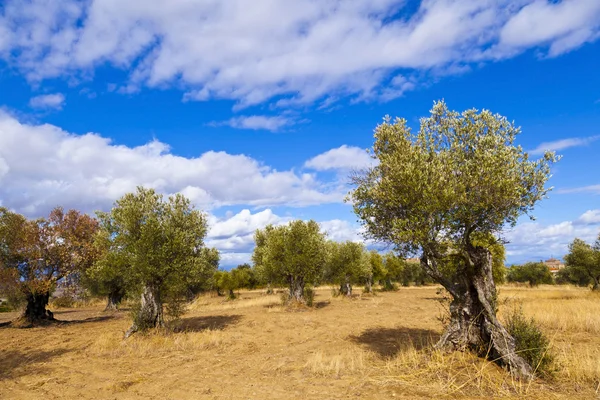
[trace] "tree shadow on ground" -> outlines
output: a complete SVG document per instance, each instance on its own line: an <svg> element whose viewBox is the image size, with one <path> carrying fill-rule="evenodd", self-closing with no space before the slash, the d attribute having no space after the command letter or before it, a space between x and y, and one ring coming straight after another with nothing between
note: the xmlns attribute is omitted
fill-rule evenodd
<svg viewBox="0 0 600 400"><path fill-rule="evenodd" d="M418 350L432 346L439 339L440 334L432 330L402 327L398 328L389 328L379 327L366 330L358 336L353 335L348 338L355 343L367 346L370 350L376 353L383 358L392 358L402 351L411 348Z"/></svg>
<svg viewBox="0 0 600 400"><path fill-rule="evenodd" d="M315 302L314 304L314 308L319 309L329 306L331 303L331 302L327 300L328 301L323 301Z"/></svg>
<svg viewBox="0 0 600 400"><path fill-rule="evenodd" d="M96 322L100 322L112 319L115 317L112 315L105 315L103 316L92 317L88 318L79 320L57 320L55 321L59 324L63 324L70 325L88 323Z"/></svg>
<svg viewBox="0 0 600 400"><path fill-rule="evenodd" d="M54 349L50 351L40 351L32 350L28 351L16 350L0 350L0 381L7 379L13 379L20 376L38 374L42 373L46 367L45 364L54 358L62 355L72 350L63 348L61 349Z"/></svg>
<svg viewBox="0 0 600 400"><path fill-rule="evenodd" d="M206 330L222 330L231 325L237 324L242 319L242 315L218 315L216 316L209 316L185 318L177 321L173 329L174 332L200 332Z"/></svg>

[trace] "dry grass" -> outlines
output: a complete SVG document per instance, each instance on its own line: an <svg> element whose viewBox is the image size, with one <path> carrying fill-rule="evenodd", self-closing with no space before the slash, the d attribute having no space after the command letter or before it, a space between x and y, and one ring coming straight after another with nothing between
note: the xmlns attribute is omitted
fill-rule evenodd
<svg viewBox="0 0 600 400"><path fill-rule="evenodd" d="M259 292L242 292L240 299L233 301L208 296L197 299L172 333L158 332L121 339L130 322L127 312L107 314L101 312L103 304L81 309L57 310L56 317L71 323L28 329L0 328L0 399L88 399L311 398L319 399L354 398L380 399L397 398L580 398L585 399L600 398L600 299L584 289L548 287L537 288L503 287L500 294L506 307L520 301L526 314L535 318L552 341L559 368L553 378L531 382L517 381L494 364L465 353L445 354L431 350L441 331L436 287L425 287L351 298L332 298L330 288L318 288L315 300L317 308L291 310L280 305L280 295L266 296ZM14 314L2 313L0 323L15 318Z"/></svg>

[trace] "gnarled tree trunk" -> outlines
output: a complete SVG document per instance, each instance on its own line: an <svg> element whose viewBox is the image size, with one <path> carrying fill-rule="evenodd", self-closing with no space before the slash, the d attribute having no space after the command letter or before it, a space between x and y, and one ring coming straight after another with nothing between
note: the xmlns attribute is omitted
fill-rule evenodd
<svg viewBox="0 0 600 400"><path fill-rule="evenodd" d="M121 290L113 290L108 294L107 299L107 304L104 311L116 311L124 296L123 291Z"/></svg>
<svg viewBox="0 0 600 400"><path fill-rule="evenodd" d="M32 324L40 323L41 322L54 320L53 313L45 308L48 304L50 295L49 292L43 293L30 293L32 292L26 294L26 298L27 304L24 312L22 316L23 319Z"/></svg>
<svg viewBox="0 0 600 400"><path fill-rule="evenodd" d="M303 278L299 277L290 277L290 285L289 292L290 299L298 303L305 303L304 295L304 291L305 283Z"/></svg>
<svg viewBox="0 0 600 400"><path fill-rule="evenodd" d="M533 375L532 368L515 350L515 340L500 323L496 316L496 290L492 274L492 261L490 252L486 248L470 246L468 250L469 265L459 274L454 282L449 281L431 264L426 255L422 257L421 264L434 280L441 284L449 291L453 298L450 307L450 322L435 348L446 350L474 351L503 366L507 366L513 375L530 379Z"/></svg>
<svg viewBox="0 0 600 400"><path fill-rule="evenodd" d="M140 330L145 330L153 328L164 327L163 306L160 296L160 291L156 288L149 285L145 286L141 296L140 308L134 319L134 323L125 334L125 338L129 337L132 334Z"/></svg>

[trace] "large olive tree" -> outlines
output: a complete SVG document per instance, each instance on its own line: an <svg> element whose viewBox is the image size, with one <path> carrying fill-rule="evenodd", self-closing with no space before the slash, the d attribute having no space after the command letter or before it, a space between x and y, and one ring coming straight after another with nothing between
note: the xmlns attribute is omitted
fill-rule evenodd
<svg viewBox="0 0 600 400"><path fill-rule="evenodd" d="M101 227L105 233L105 239L112 242L97 265L121 266L121 273L140 296L140 304L132 326L126 336L138 330L164 326L163 306L166 300L172 304L187 293L188 288L199 280L209 278L214 271L215 265L211 261L204 243L207 230L206 215L194 209L189 200L179 194L170 197L166 200L152 189L146 189L139 187L136 193L130 193L117 200L111 211L107 213L98 212Z"/></svg>
<svg viewBox="0 0 600 400"><path fill-rule="evenodd" d="M443 101L435 103L429 117L421 119L419 132L413 133L403 118L392 121L387 117L376 129L372 156L379 164L352 176L356 187L349 195L369 237L393 243L399 252L405 254L419 254L422 268L452 295L451 320L437 345L441 349L472 349L487 355L501 364L508 366L515 375L531 376L532 368L515 350L515 341L496 317L496 292L492 270L492 255L489 249L476 240L483 236L500 234L505 226L515 225L519 217L532 211L536 203L545 197L548 191L545 185L550 175L550 165L557 160L553 153L548 152L539 160L533 160L514 142L520 130L505 118L486 110L479 112L474 108L460 113L451 111Z"/></svg>
<svg viewBox="0 0 600 400"><path fill-rule="evenodd" d="M290 299L300 303L304 303L304 288L307 283L314 283L320 279L323 271L325 260L325 235L320 230L319 224L312 220L307 222L296 220L287 225L279 226L269 225L261 230L257 230L255 234L255 241L256 245L252 257L253 261L258 272L266 282L288 284Z"/></svg>

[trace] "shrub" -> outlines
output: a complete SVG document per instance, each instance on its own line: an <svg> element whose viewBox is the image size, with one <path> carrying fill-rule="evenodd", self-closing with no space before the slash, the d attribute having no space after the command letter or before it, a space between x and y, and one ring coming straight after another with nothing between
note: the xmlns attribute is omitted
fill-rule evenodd
<svg viewBox="0 0 600 400"><path fill-rule="evenodd" d="M550 343L548 339L538 326L533 318L527 318L523 313L522 306L518 306L510 310L506 316L506 329L514 337L516 351L529 363L537 374L544 375L550 375L554 370L554 356L550 349Z"/></svg>
<svg viewBox="0 0 600 400"><path fill-rule="evenodd" d="M72 308L75 304L75 300L72 296L68 295L62 295L51 299L51 304L53 307L60 308Z"/></svg>
<svg viewBox="0 0 600 400"><path fill-rule="evenodd" d="M521 266L517 265L513 265L509 270L507 276L507 280L510 282L520 282L522 283L527 282L532 287L542 284L553 284L553 277L548 267L543 262L539 262L535 263L527 263Z"/></svg>
<svg viewBox="0 0 600 400"><path fill-rule="evenodd" d="M315 290L313 288L309 287L305 287L304 290L304 298L307 306L312 307L314 303Z"/></svg>

